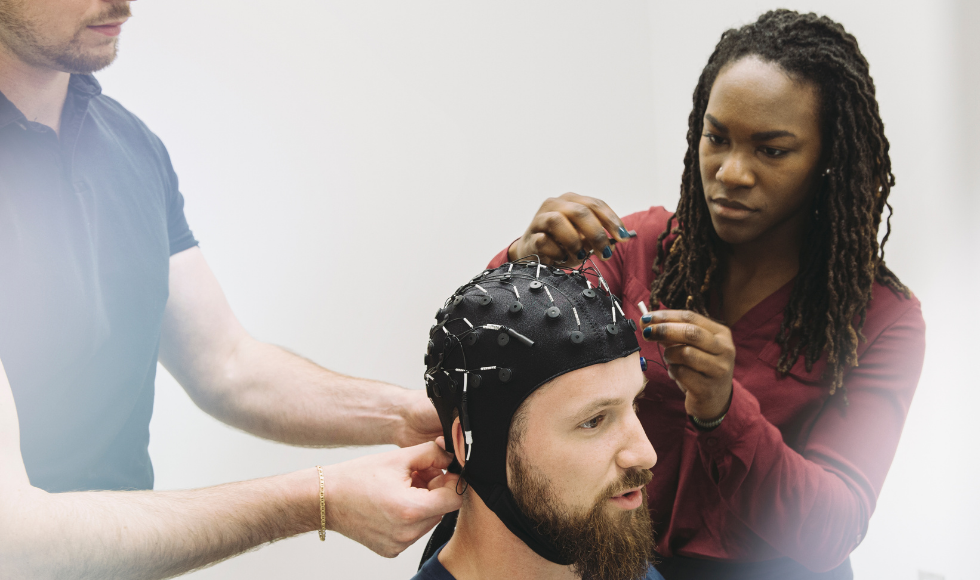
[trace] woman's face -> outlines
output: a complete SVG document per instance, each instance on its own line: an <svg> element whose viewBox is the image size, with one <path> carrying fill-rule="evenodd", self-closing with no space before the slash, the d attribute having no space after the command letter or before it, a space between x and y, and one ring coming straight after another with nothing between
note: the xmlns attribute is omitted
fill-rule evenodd
<svg viewBox="0 0 980 580"><path fill-rule="evenodd" d="M812 84L799 82L791 78L777 65L765 62L755 56L747 56L725 66L718 75L712 87L704 118L704 130L699 144L700 168L705 197L715 231L721 239L734 246L747 243L776 244L799 244L805 227L816 180L821 178L818 166L822 148L819 113L819 94Z"/></svg>

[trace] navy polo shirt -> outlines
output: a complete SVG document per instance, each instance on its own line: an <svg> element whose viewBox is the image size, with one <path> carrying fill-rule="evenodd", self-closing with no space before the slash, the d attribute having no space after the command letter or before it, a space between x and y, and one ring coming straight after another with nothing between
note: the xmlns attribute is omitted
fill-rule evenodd
<svg viewBox="0 0 980 580"><path fill-rule="evenodd" d="M433 556L423 563L417 573L411 580L456 580L454 576L442 565L438 558L439 554L445 546L445 544L437 550ZM646 574L642 580L664 580L663 576L651 565Z"/></svg>
<svg viewBox="0 0 980 580"><path fill-rule="evenodd" d="M61 136L45 126L28 120L12 103L0 94L0 355L11 385L20 423L22 454L32 485L50 491L153 488L153 472L147 449L162 318L168 296L169 256L198 244L187 225L176 176L163 143L136 117L105 95L92 75L72 75L61 121Z"/></svg>

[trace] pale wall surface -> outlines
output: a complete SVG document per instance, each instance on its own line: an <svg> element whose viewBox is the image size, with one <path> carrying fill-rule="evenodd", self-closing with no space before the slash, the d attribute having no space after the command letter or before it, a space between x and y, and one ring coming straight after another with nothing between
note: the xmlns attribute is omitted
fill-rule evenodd
<svg viewBox="0 0 980 580"><path fill-rule="evenodd" d="M433 311L450 292L522 231L543 198L570 190L602 197L623 215L653 205L675 206L692 89L711 49L724 28L750 21L770 5L757 2L482 2L294 2L144 0L133 5L135 17L124 29L120 61L99 75L106 91L144 119L167 143L187 199L187 216L241 321L259 338L283 345L335 370L421 388L421 355ZM978 542L975 449L970 437L980 395L969 369L979 315L967 287L975 282L975 237L976 183L966 171L980 126L959 120L977 95L968 32L980 22L971 3L904 1L875 4L850 1L786 2L789 7L825 12L855 32L872 66L898 179L889 263L922 298L929 327L927 367L867 540L852 557L858 579L916 579L918 569L945 574L949 580L980 577L980 565L970 556ZM161 368L150 442L159 489L198 487L341 461L376 449L309 450L265 442L228 428L200 412ZM191 575L202 580L317 577L409 578L417 566L421 542L398 558L387 561L335 534L324 544L308 533Z"/></svg>

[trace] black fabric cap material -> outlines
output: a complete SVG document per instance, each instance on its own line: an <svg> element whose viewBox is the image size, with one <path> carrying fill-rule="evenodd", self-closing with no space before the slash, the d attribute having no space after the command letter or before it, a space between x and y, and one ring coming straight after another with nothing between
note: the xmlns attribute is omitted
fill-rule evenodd
<svg viewBox="0 0 980 580"><path fill-rule="evenodd" d="M441 419L448 451L453 453L452 428L455 412L469 425L472 438L464 472L465 480L501 521L539 555L555 563L568 564L550 538L540 535L514 502L506 481L507 448L511 419L524 400L541 385L567 372L625 357L640 349L617 298L611 295L596 269L588 263L577 270L560 270L525 259L485 271L458 289L439 312L443 318L430 332L431 347L425 377L428 393ZM515 312L510 308L518 294L523 308ZM479 305L476 296L494 297L487 305ZM551 308L561 316L548 316ZM477 386L473 376L482 378Z"/></svg>

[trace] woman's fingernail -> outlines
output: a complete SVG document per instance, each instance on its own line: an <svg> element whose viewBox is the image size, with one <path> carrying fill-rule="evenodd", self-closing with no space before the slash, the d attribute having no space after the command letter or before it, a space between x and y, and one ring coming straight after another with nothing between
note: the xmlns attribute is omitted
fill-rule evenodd
<svg viewBox="0 0 980 580"><path fill-rule="evenodd" d="M586 251L584 249L580 249L577 254L577 259L582 260L584 260L587 255Z"/></svg>
<svg viewBox="0 0 980 580"><path fill-rule="evenodd" d="M603 258L607 259L611 258L612 254L612 250L610 246L607 246L603 249L602 254Z"/></svg>
<svg viewBox="0 0 980 580"><path fill-rule="evenodd" d="M625 227L620 226L618 230L619 236L619 237L624 239L630 237L631 237Z"/></svg>
<svg viewBox="0 0 980 580"><path fill-rule="evenodd" d="M647 326L643 330L643 336L648 339L652 338L653 332L652 327Z"/></svg>
<svg viewBox="0 0 980 580"><path fill-rule="evenodd" d="M644 314L641 318L642 323L650 323L652 320L652 314L650 313L646 313L648 314Z"/></svg>

